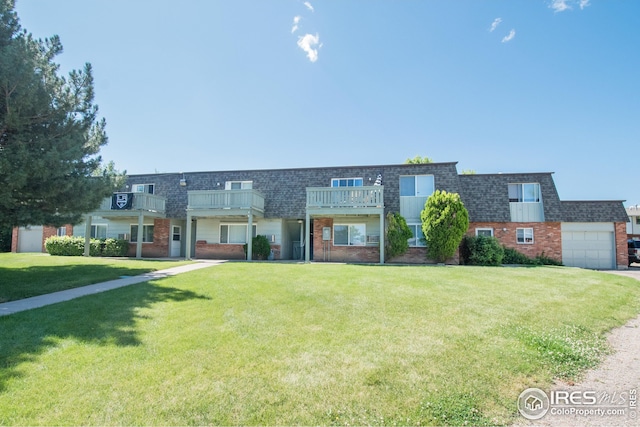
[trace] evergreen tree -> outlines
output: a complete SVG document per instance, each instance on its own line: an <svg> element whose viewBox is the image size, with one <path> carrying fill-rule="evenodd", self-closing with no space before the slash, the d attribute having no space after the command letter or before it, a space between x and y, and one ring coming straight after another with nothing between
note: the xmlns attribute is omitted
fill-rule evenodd
<svg viewBox="0 0 640 427"><path fill-rule="evenodd" d="M443 262L454 255L461 242L464 235L468 228L469 222L468 212L457 193L449 193L445 191L436 190L426 201L424 210L421 213L422 228L427 242L427 251L429 258L436 260L438 262Z"/></svg>
<svg viewBox="0 0 640 427"><path fill-rule="evenodd" d="M96 209L102 200L113 191L116 175L112 167L101 169L100 147L107 143L104 119L97 119L98 108L93 102L94 96L91 64L87 63L81 71L71 71L67 78L58 75L59 67L53 60L63 50L58 36L43 40L36 40L22 28L14 8L14 0L0 0L0 228L13 226L46 224L55 225L79 222L83 213ZM92 176L102 169L104 174Z"/></svg>

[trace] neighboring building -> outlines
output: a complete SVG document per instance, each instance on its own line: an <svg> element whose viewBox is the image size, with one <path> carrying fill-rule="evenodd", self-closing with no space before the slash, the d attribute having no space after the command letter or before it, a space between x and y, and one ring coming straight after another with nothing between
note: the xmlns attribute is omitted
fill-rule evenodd
<svg viewBox="0 0 640 427"><path fill-rule="evenodd" d="M640 238L640 205L632 205L634 206L627 207L626 211L629 221L626 226L626 231L629 238Z"/></svg>
<svg viewBox="0 0 640 427"><path fill-rule="evenodd" d="M72 235L125 238L132 242L131 254L140 257L167 257L245 259L244 244L250 242L247 235L266 235L271 244L273 259L319 261L427 263L426 249L422 240L420 214L428 197L437 189L459 193L470 214L469 235L482 234L495 236L504 244L530 256L542 254L560 260L566 265L593 268L627 268L627 259L625 223L628 219L621 201L560 202L551 173L539 173L458 175L455 163L416 164L180 173L131 175L123 191L106 200L98 210L86 216L86 222L72 228ZM384 256L385 216L391 212L400 212L415 234L405 255L389 260ZM15 229L15 250L19 251L24 229Z"/></svg>

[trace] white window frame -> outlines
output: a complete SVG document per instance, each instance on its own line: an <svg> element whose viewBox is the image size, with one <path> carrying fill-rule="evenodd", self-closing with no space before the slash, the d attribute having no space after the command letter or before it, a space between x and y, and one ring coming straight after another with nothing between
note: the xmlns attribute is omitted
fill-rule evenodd
<svg viewBox="0 0 640 427"><path fill-rule="evenodd" d="M423 175L401 175L399 179L399 188L401 197L428 197L435 192L435 180L434 175L425 174ZM402 181L410 179L410 178L414 178L413 189L413 194L403 194ZM425 178L430 180L426 183L420 181ZM426 185L426 188L421 188Z"/></svg>
<svg viewBox="0 0 640 427"><path fill-rule="evenodd" d="M153 243L154 234L155 230L154 228L154 224L143 224L143 244L148 243ZM130 224L130 243L137 243L137 229L135 233L133 228L138 226L138 224ZM151 240L147 239L149 231L149 227L153 228L153 231L151 233Z"/></svg>
<svg viewBox="0 0 640 427"><path fill-rule="evenodd" d="M426 241L424 241L424 235L422 231L422 223L407 223L408 227L412 230L413 237L409 238L408 241L409 247L426 247Z"/></svg>
<svg viewBox="0 0 640 427"><path fill-rule="evenodd" d="M222 223L219 227L219 238L218 240L220 244L228 244L232 245L235 244L242 245L246 244L248 240L247 237L247 223ZM240 227L244 228L244 242L229 242L229 227ZM257 237L257 224L254 223L252 226L252 237ZM226 241L223 241L223 233L222 231L223 227L227 227L226 237L227 235Z"/></svg>
<svg viewBox="0 0 640 427"><path fill-rule="evenodd" d="M67 236L66 235L66 226L61 226L63 227L58 227L56 231L56 235L59 237Z"/></svg>
<svg viewBox="0 0 640 427"><path fill-rule="evenodd" d="M475 231L475 235L477 236L481 235L486 236L486 234L480 234L480 232L484 232L489 231L489 233L490 233L488 237L494 237L494 230L495 229L486 227L482 228L476 228Z"/></svg>
<svg viewBox="0 0 640 427"><path fill-rule="evenodd" d="M339 224L338 223L333 225L333 246L366 246L366 224L343 224L345 223ZM347 243L336 243L335 236L336 238L336 227L347 227ZM355 237L353 231L356 231L353 229L359 229L360 227L362 231L357 233L362 237L360 241L356 243L353 242Z"/></svg>
<svg viewBox="0 0 640 427"><path fill-rule="evenodd" d="M108 228L107 224L92 224L91 227L90 233L90 237L98 239L105 238L107 237ZM104 237L97 237L99 236L98 229L100 228L104 228Z"/></svg>
<svg viewBox="0 0 640 427"><path fill-rule="evenodd" d="M518 244L534 244L534 232L533 228L516 228L516 240Z"/></svg>
<svg viewBox="0 0 640 427"><path fill-rule="evenodd" d="M539 203L541 200L541 191L539 183L508 183L509 198L509 202L526 203ZM528 186L533 186L534 198L528 198L525 189ZM518 188L519 186L519 190L516 190L516 197L512 197L512 188Z"/></svg>
<svg viewBox="0 0 640 427"><path fill-rule="evenodd" d="M151 183L147 184L136 184L132 185L132 192L135 193L155 194L155 184Z"/></svg>
<svg viewBox="0 0 640 427"><path fill-rule="evenodd" d="M364 181L362 177L358 178L331 178L331 188L354 187L361 187L364 185Z"/></svg>
<svg viewBox="0 0 640 427"><path fill-rule="evenodd" d="M237 190L252 189L253 185L253 181L241 181L237 180L239 181L226 181L225 184L225 190ZM235 186L239 186L239 188L234 188L232 187L237 187Z"/></svg>

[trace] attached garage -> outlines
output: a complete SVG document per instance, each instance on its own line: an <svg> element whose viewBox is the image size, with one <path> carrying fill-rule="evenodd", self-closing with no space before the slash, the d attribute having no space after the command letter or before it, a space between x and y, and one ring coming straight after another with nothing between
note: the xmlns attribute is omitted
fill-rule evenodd
<svg viewBox="0 0 640 427"><path fill-rule="evenodd" d="M31 226L29 227L20 227L18 230L18 241L17 252L43 252L42 244L43 246L43 226Z"/></svg>
<svg viewBox="0 0 640 427"><path fill-rule="evenodd" d="M615 229L613 223L561 223L562 245L562 260L564 265L576 267L598 269L616 269L616 256Z"/></svg>

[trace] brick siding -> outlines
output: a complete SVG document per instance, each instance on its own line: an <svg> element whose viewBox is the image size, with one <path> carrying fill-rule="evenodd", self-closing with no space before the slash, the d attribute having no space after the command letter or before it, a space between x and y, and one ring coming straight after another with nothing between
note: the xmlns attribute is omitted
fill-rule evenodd
<svg viewBox="0 0 640 427"><path fill-rule="evenodd" d="M511 222L476 222L470 223L467 235L474 236L477 228L493 228L494 236L505 246L516 250L531 258L544 253L545 256L561 261L562 259L562 245L561 222L555 222L523 223ZM518 244L516 238L516 228L533 228L533 232L534 244Z"/></svg>
<svg viewBox="0 0 640 427"><path fill-rule="evenodd" d="M171 219L164 219L156 218L154 221L154 235L152 243L142 243L142 257L153 257L158 258L169 257L170 253L169 251L170 235L171 228L170 227ZM129 246L128 256L132 257L136 257L136 251L137 243L131 242Z"/></svg>
<svg viewBox="0 0 640 427"><path fill-rule="evenodd" d="M628 269L628 253L626 227L626 223L622 222L614 222L615 231L616 253L616 259L617 269Z"/></svg>

